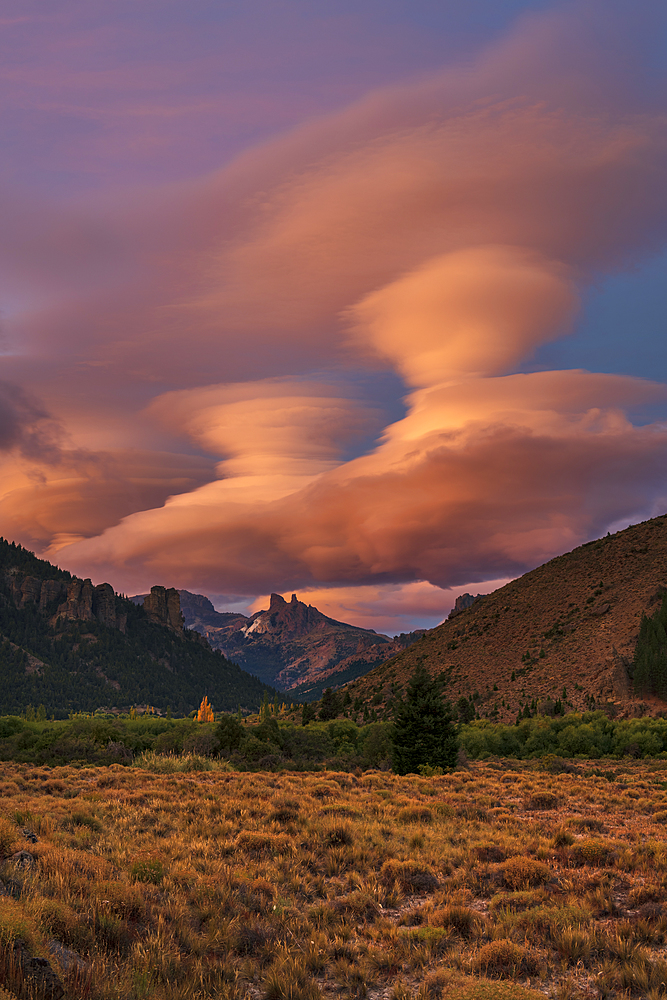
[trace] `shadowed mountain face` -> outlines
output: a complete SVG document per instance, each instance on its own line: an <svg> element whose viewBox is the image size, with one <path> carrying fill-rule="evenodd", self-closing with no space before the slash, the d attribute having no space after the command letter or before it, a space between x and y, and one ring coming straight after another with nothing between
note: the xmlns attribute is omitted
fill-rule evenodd
<svg viewBox="0 0 667 1000"><path fill-rule="evenodd" d="M328 680L333 686L367 671L404 647L400 640L393 640L384 635L331 619L312 606L299 601L294 594L288 603L278 594L271 594L269 609L248 617L238 614L216 612L208 598L180 590L181 605L187 627L196 629L205 635L212 647L221 650L225 656L266 682L285 691L307 684L320 685Z"/></svg>
<svg viewBox="0 0 667 1000"><path fill-rule="evenodd" d="M186 714L196 708L205 692L216 710L234 711L241 705L253 710L261 703L265 688L260 682L213 650L198 631L184 629L178 590L156 586L141 600L134 601L118 596L107 582L94 586L90 579L80 580L17 545L0 540L0 714L14 713L43 704L47 715L66 716L73 711L93 711L98 708L117 709L148 705L163 711L170 707L175 714Z"/></svg>
<svg viewBox="0 0 667 1000"><path fill-rule="evenodd" d="M541 566L488 595L459 602L457 613L425 635L422 641L350 685L350 696L366 700L376 691L388 694L391 683L403 688L419 662L441 680L444 695L454 701L475 695L474 706L479 715L510 722L535 699L539 706L560 701L566 711L610 703L626 715L665 711L666 705L655 698L635 698L631 667L643 614L653 615L667 589L667 514L588 543Z"/></svg>

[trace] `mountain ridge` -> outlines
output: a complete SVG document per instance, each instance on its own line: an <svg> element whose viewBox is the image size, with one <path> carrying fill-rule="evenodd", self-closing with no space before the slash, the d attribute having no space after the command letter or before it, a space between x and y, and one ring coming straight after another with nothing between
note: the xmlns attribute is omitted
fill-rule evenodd
<svg viewBox="0 0 667 1000"><path fill-rule="evenodd" d="M216 611L206 596L180 590L181 604L188 627L200 630L212 646L245 669L284 692L313 697L325 686L337 686L382 662L416 639L421 631L395 638L330 618L313 606L300 601L294 593L288 602L279 594L271 593L269 607L250 616L234 613Z"/></svg>
<svg viewBox="0 0 667 1000"><path fill-rule="evenodd" d="M587 543L553 559L490 594L476 598L472 604L427 633L419 642L347 686L351 698L368 705L373 698L387 715L419 662L440 679L444 695L454 701L466 697L480 716L514 722L519 712L560 703L567 710L584 710L594 705L607 704L610 711L638 714L667 711L667 704L656 699L635 698L632 685L632 661L643 614L652 615L667 589L667 513Z"/></svg>

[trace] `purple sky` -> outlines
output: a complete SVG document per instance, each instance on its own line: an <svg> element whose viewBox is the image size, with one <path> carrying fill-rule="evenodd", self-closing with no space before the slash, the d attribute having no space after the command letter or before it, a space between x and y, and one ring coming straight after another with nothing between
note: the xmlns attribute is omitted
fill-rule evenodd
<svg viewBox="0 0 667 1000"><path fill-rule="evenodd" d="M254 606L271 590L296 591L331 614L391 632L438 622L463 587L485 589L601 531L663 510L667 486L661 475L667 395L646 383L562 382L569 368L667 383L667 224L664 129L667 15L659 2L526 3L489 0L189 1L6 0L0 16L0 305L5 353L0 417L0 531L78 572L132 591L160 582L218 596L219 606ZM558 444L543 491L523 481L531 444L504 446L515 478L499 486L495 517L483 435L520 424ZM522 402L488 413L485 402L503 378L555 371L549 430L522 382L503 382ZM414 507L396 484L404 515L383 508L389 476L416 438L423 465L408 474L430 500ZM430 326L454 319L485 346L463 355L453 332L446 363L433 358ZM446 471L432 465L435 448L449 448L463 421L439 392L452 378L466 382L457 399L468 429ZM597 470L565 427L607 436ZM243 490L238 520L218 486L225 478ZM490 316L505 316L492 336L475 310L488 297ZM305 526L299 547L287 542L284 525L296 516ZM457 291L475 274L479 287L465 303ZM232 555L229 541L242 532L254 541ZM522 495L532 496L529 527L523 530ZM377 498L367 498L362 485L376 477ZM410 356L411 324L424 333ZM517 280L517 302L503 294ZM163 559L170 538L178 555Z"/></svg>

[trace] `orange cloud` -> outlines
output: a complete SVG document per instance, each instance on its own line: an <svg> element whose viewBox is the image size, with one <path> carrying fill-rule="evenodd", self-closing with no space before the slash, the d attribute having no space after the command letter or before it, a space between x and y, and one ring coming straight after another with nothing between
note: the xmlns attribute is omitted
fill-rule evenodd
<svg viewBox="0 0 667 1000"><path fill-rule="evenodd" d="M142 589L148 579L168 579L185 588L204 584L210 591L243 593L328 584L361 584L423 580L442 588L516 573L571 546L620 516L641 508L647 495L661 495L667 433L661 426L633 427L620 410L640 399L666 399L666 387L634 379L577 372L547 372L468 381L416 392L407 418L387 428L384 440L373 452L294 484L292 491L266 494L264 478L236 496L232 476L170 500L162 508L132 515L98 537L64 548L69 565L120 573Z"/></svg>
<svg viewBox="0 0 667 1000"><path fill-rule="evenodd" d="M367 343L396 367L410 385L426 386L464 375L501 374L541 343L568 329L578 300L562 265L540 259L535 253L508 246L471 247L434 258L382 289L371 293L348 311L359 341Z"/></svg>

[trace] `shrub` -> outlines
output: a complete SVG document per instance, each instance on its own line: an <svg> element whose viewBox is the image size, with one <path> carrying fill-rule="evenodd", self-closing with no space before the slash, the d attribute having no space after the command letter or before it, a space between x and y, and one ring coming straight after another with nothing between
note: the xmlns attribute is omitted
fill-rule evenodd
<svg viewBox="0 0 667 1000"><path fill-rule="evenodd" d="M177 756L159 754L154 751L146 751L134 758L131 766L155 774L168 774L207 771L230 771L229 761L217 760L195 754L185 754Z"/></svg>
<svg viewBox="0 0 667 1000"><path fill-rule="evenodd" d="M62 822L62 828L66 830L74 830L77 826L81 827L85 827L95 832L100 832L102 829L102 823L95 817L87 813L79 811L73 811L70 815L65 817Z"/></svg>
<svg viewBox="0 0 667 1000"><path fill-rule="evenodd" d="M594 867L604 867L610 865L616 857L616 852L613 844L608 842L591 838L578 841L571 847L570 858L574 863L581 866L586 865Z"/></svg>
<svg viewBox="0 0 667 1000"><path fill-rule="evenodd" d="M429 807L423 806L409 806L399 810L397 818L399 822L407 824L412 823L431 823L433 818L433 812Z"/></svg>
<svg viewBox="0 0 667 1000"><path fill-rule="evenodd" d="M270 822L281 824L287 824L292 823L298 819L300 811L300 803L294 799L286 799L278 803L272 812L267 817Z"/></svg>
<svg viewBox="0 0 667 1000"><path fill-rule="evenodd" d="M528 889L551 881L552 874L548 866L536 860L521 856L515 856L502 863L501 868L505 884L512 889Z"/></svg>
<svg viewBox="0 0 667 1000"><path fill-rule="evenodd" d="M250 920L243 920L235 927L232 937L232 943L237 955L256 955L261 949L265 949L276 940L276 930L267 922L257 917Z"/></svg>
<svg viewBox="0 0 667 1000"><path fill-rule="evenodd" d="M17 838L17 830L13 823L12 823L4 817L0 817L0 857L5 858L13 852L14 844Z"/></svg>
<svg viewBox="0 0 667 1000"><path fill-rule="evenodd" d="M589 959L596 945L595 933L580 926L566 927L555 930L552 936L553 943L559 955L568 962L578 963Z"/></svg>
<svg viewBox="0 0 667 1000"><path fill-rule="evenodd" d="M217 738L213 733L201 732L194 732L187 735L183 742L183 753L197 755L204 757L211 757L217 754L220 748L219 742Z"/></svg>
<svg viewBox="0 0 667 1000"><path fill-rule="evenodd" d="M225 752L230 752L234 751L240 747L245 737L244 728L235 716L227 714L223 715L215 731L216 736L220 749Z"/></svg>
<svg viewBox="0 0 667 1000"><path fill-rule="evenodd" d="M552 847L559 848L569 846L574 842L574 837L568 830L560 829L555 834L552 841Z"/></svg>
<svg viewBox="0 0 667 1000"><path fill-rule="evenodd" d="M358 890L336 900L333 905L335 912L342 914L348 914L359 920L370 923L380 914L381 910L376 900L367 892Z"/></svg>
<svg viewBox="0 0 667 1000"><path fill-rule="evenodd" d="M237 848L252 856L258 857L284 854L290 852L292 845L291 839L283 834L267 834L251 831L243 831L237 835L235 843Z"/></svg>
<svg viewBox="0 0 667 1000"><path fill-rule="evenodd" d="M504 909L517 913L527 910L537 905L543 897L543 893L541 890L533 891L501 892L497 893L490 899L489 906L492 911Z"/></svg>
<svg viewBox="0 0 667 1000"><path fill-rule="evenodd" d="M491 862L496 863L503 861L506 857L506 853L504 849L497 845L491 844L483 845L477 847L474 852L478 860L483 863Z"/></svg>
<svg viewBox="0 0 667 1000"><path fill-rule="evenodd" d="M514 978L523 975L532 975L538 973L540 966L540 962L534 952L508 939L501 939L489 942L481 947L477 959L477 966L486 976Z"/></svg>
<svg viewBox="0 0 667 1000"><path fill-rule="evenodd" d="M351 846L354 841L354 836L352 828L349 824L338 823L331 826L323 831L322 838L325 844L332 847L345 846Z"/></svg>
<svg viewBox="0 0 667 1000"><path fill-rule="evenodd" d="M600 819L596 817L579 817L571 820L569 824L572 828L583 830L598 832L604 832L605 828L604 822Z"/></svg>
<svg viewBox="0 0 667 1000"><path fill-rule="evenodd" d="M429 925L446 928L453 931L466 939L478 936L482 932L484 921L480 914L468 907L451 904L433 911L429 916Z"/></svg>
<svg viewBox="0 0 667 1000"><path fill-rule="evenodd" d="M388 860L383 864L380 875L382 881L386 886L396 882L402 891L407 893L414 892L433 892L440 886L437 878L429 867L416 865L408 862L402 862L394 860Z"/></svg>
<svg viewBox="0 0 667 1000"><path fill-rule="evenodd" d="M548 810L552 810L558 806L558 797L550 792L539 792L531 795L530 798L524 801L524 809L533 811L537 810L541 811Z"/></svg>
<svg viewBox="0 0 667 1000"><path fill-rule="evenodd" d="M477 982L456 987L447 992L447 1000L544 1000L544 994L534 990L523 987L515 983L501 983L481 980Z"/></svg>

